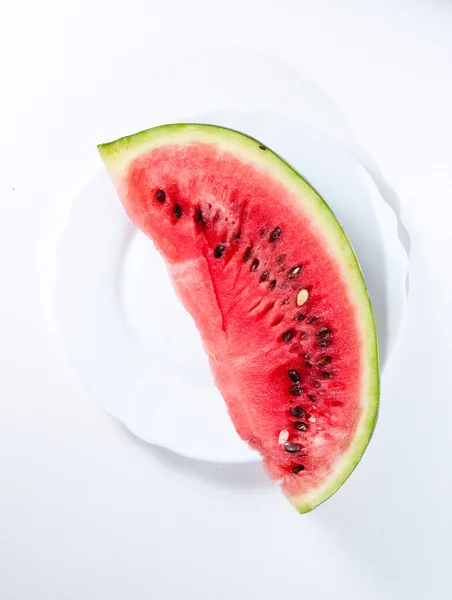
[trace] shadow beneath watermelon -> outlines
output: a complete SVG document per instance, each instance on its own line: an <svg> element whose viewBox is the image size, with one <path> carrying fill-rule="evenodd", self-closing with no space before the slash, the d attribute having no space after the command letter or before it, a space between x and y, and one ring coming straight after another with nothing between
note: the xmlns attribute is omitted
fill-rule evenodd
<svg viewBox="0 0 452 600"><path fill-rule="evenodd" d="M263 470L260 462L240 463L217 463L188 458L179 455L161 447L153 446L153 452L160 462L172 471L188 473L197 479L202 481L224 486L243 489L248 488L268 488L270 483Z"/></svg>
<svg viewBox="0 0 452 600"><path fill-rule="evenodd" d="M367 461L336 495L312 514L317 524L335 538L344 551L353 555L366 571L371 572L379 584L387 586L388 597L407 598L430 597L425 589L425 562L428 551L425 544L431 536L427 516L423 514L423 507L430 506L429 490L422 490L414 472L418 469L423 472L426 467L418 464L407 471L405 457L390 461L389 457L381 461L381 457L374 456L374 466Z"/></svg>
<svg viewBox="0 0 452 600"><path fill-rule="evenodd" d="M191 458L181 455L161 446L150 444L137 438L127 427L118 422L118 426L131 442L138 445L143 449L148 452L170 471L176 474L181 473L188 474L197 480L226 487L245 489L269 488L271 484L264 472L260 462L256 461L244 463L224 463L205 461Z"/></svg>
<svg viewBox="0 0 452 600"><path fill-rule="evenodd" d="M439 520L432 507L437 506L441 515L440 505L445 503L445 498L441 497L440 482L434 481L432 461L435 435L441 435L437 419L425 412L425 395L419 392L419 383L416 377L405 376L412 366L402 364L405 358L400 351L383 379L380 413L375 432L361 464L335 495L312 514L318 526L325 530L373 576L378 583L387 587L385 598L432 598L428 573L430 554L442 538L450 534L450 526L444 521L439 528ZM406 342L414 344L417 334L414 327L406 327ZM440 398L440 392L432 382L431 397ZM429 280L428 273L422 273L421 279L425 285ZM442 514L451 513L448 506Z"/></svg>

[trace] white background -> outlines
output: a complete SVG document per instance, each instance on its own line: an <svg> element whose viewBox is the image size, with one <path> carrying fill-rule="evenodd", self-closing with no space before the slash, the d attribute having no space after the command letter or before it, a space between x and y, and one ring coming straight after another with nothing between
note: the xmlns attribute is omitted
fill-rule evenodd
<svg viewBox="0 0 452 600"><path fill-rule="evenodd" d="M451 597L450 562L452 551L452 394L448 383L452 353L450 221L452 189L452 4L445 0L381 1L207 2L176 3L84 1L68 2L12 2L0 17L1 96L0 273L0 600L120 599L191 600L290 597L384 599L447 599ZM166 64L203 52L214 56L220 47L235 56L257 53L312 81L337 110L388 186L387 192L409 232L410 268L408 313L402 337L385 374L379 425L362 464L338 495L310 515L298 516L256 465L219 465L194 462L140 443L99 410L60 349L51 302L52 232L67 212L71 194L99 163L94 145L127 131L117 130L135 122L133 114L117 114L116 98L125 88L133 98L135 82L159 69L159 83ZM190 110L191 87L186 77L174 103ZM224 70L226 85L235 78Z"/></svg>

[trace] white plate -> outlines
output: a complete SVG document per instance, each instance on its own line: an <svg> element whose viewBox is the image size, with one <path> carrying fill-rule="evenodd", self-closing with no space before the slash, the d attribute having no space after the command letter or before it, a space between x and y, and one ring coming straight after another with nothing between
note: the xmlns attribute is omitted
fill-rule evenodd
<svg viewBox="0 0 452 600"><path fill-rule="evenodd" d="M257 460L258 456L237 435L229 419L222 398L213 383L197 331L190 317L179 303L169 281L163 261L151 242L129 222L104 170L97 173L75 199L69 220L59 242L57 260L57 302L59 326L65 348L75 368L103 409L122 422L139 438L193 458L213 461L238 462ZM361 264L375 313L383 368L396 341L405 310L405 285L407 258L398 238L396 216L381 197L372 179L362 167L338 145L325 136L308 127L268 113L249 114L227 111L201 114L186 120L224 125L243 131L259 139L287 160L317 189L339 218L352 242Z"/></svg>

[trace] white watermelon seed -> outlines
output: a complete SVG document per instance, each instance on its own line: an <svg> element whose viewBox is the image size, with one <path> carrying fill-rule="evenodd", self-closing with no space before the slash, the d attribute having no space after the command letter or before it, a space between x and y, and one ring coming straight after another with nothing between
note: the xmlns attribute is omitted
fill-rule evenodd
<svg viewBox="0 0 452 600"><path fill-rule="evenodd" d="M278 442L279 444L283 444L287 441L289 437L289 433L288 430L282 430L279 435Z"/></svg>
<svg viewBox="0 0 452 600"><path fill-rule="evenodd" d="M301 289L297 296L297 306L301 306L305 304L307 300L309 295L307 290L305 289Z"/></svg>

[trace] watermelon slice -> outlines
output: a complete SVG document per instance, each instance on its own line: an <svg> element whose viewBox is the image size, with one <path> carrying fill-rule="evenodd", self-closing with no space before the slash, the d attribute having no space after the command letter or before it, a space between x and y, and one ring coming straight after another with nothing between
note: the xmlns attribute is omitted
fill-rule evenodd
<svg viewBox="0 0 452 600"><path fill-rule="evenodd" d="M180 124L157 127L99 146L99 151L130 219L153 240L165 259L177 293L196 322L209 357L214 379L228 406L229 413L240 436L261 454L270 477L281 482L282 491L300 512L308 512L330 497L345 481L360 460L372 434L378 408L379 386L377 341L373 315L362 275L349 241L328 206L298 173L260 142L232 130L208 125Z"/></svg>

